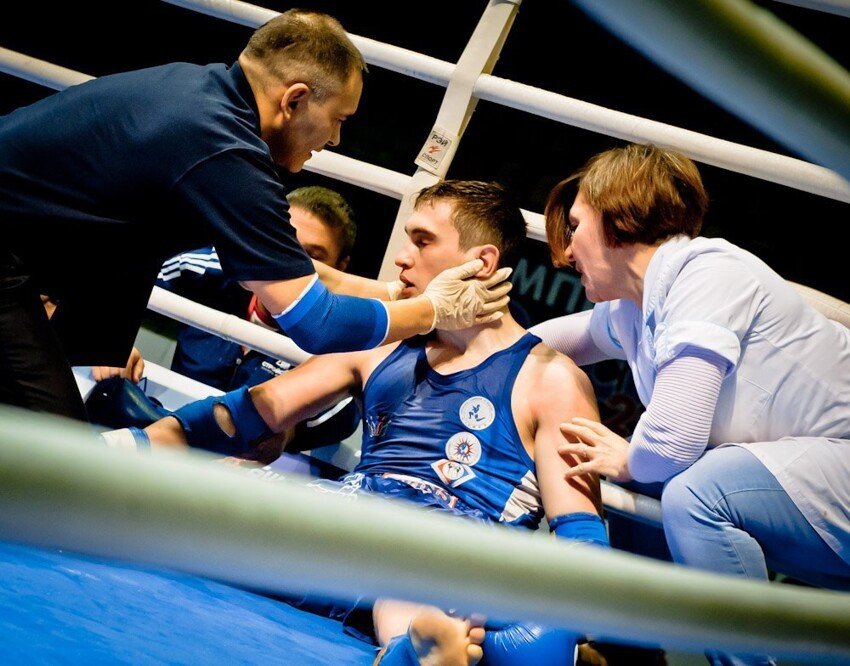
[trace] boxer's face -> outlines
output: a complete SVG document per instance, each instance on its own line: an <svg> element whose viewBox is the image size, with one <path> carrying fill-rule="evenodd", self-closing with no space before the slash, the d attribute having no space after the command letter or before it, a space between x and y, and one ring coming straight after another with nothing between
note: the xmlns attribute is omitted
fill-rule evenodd
<svg viewBox="0 0 850 666"><path fill-rule="evenodd" d="M433 278L442 271L476 258L478 247L464 251L459 248L459 234L451 220L453 209L451 204L446 201L437 200L422 206L413 212L405 227L407 240L395 260L395 264L401 268L400 278L406 285L401 294L401 298L408 298L421 294Z"/></svg>
<svg viewBox="0 0 850 666"><path fill-rule="evenodd" d="M290 208L290 221L296 232L297 239L310 257L314 259L339 270L346 270L350 258L342 255L342 243L339 235L320 218L303 208L293 204Z"/></svg>

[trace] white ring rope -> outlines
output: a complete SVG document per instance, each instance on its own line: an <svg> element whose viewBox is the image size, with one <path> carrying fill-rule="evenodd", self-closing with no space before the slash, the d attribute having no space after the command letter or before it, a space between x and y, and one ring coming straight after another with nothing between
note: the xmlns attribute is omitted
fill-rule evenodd
<svg viewBox="0 0 850 666"><path fill-rule="evenodd" d="M305 170L329 177L400 200L411 188L412 177L375 165L329 151L323 151L315 154L305 166ZM57 90L89 80L95 77L71 70L0 47L0 71ZM529 225L529 238L546 242L545 231L542 214L523 210L523 214Z"/></svg>
<svg viewBox="0 0 850 666"><path fill-rule="evenodd" d="M475 92L480 98L573 126L629 141L640 143L653 143L678 150L700 162L840 201L850 204L850 184L838 174L820 166L801 160L735 143L563 96L552 92L483 74L476 85Z"/></svg>
<svg viewBox="0 0 850 666"><path fill-rule="evenodd" d="M842 324L845 328L850 328L850 304L807 286L792 282L791 283L801 294L808 303L829 319Z"/></svg>
<svg viewBox="0 0 850 666"><path fill-rule="evenodd" d="M226 340L248 346L267 355L294 363L301 363L308 359L311 355L299 347L288 337L267 329L237 316L221 312L155 286L152 290L148 305L149 309L184 323L219 336Z"/></svg>
<svg viewBox="0 0 850 666"><path fill-rule="evenodd" d="M791 158L640 118L497 77L481 74L473 90L478 97L560 122L630 141L651 142L680 150L695 160L844 202L850 204L850 183L839 175L829 170L802 160ZM369 63L442 86L448 87L454 66L434 59L395 46L383 45L379 54L372 50L376 42L351 35ZM245 3L228 0L162 0L227 20L234 7L251 7ZM814 48L801 37L789 41L808 49ZM783 95L780 80L776 94ZM667 10L675 14L675 7Z"/></svg>
<svg viewBox="0 0 850 666"><path fill-rule="evenodd" d="M90 429L78 423L3 406L0 410L0 529L7 540L164 567L273 593L312 591L330 595L406 598L509 620L531 620L568 627L587 634L643 643L654 639L669 647L700 652L707 648L770 653L779 657L821 659L826 663L846 663L850 656L850 595L772 583L762 583L702 572L617 551L549 539L518 530L474 524L458 518L424 512L400 502L361 497L354 503L340 496L316 493L296 481L268 483L214 462L201 453L148 456L118 452L98 445Z"/></svg>
<svg viewBox="0 0 850 666"><path fill-rule="evenodd" d="M55 90L61 90L67 87L81 83L94 78L94 77L4 48L0 46L0 71L5 73Z"/></svg>
<svg viewBox="0 0 850 666"><path fill-rule="evenodd" d="M738 144L587 103L534 87L482 74L475 86L474 93L481 99L497 103L566 124L630 141L651 142L678 149L701 162L850 204L850 183L832 171L805 161ZM410 177L353 160L323 150L305 165L305 169L336 176L341 180L400 198ZM79 73L0 47L0 71L56 90L93 78ZM383 45L382 60L369 62L383 67L393 58L398 57L406 66L393 68L411 76L425 63L404 49ZM223 18L231 18L230 14L213 12L207 7L230 3L208 2L199 11ZM546 241L539 220L529 235L537 240ZM187 0L173 3L185 7L194 7L200 3ZM447 85L448 75L434 82ZM538 214L527 212L527 217L535 218ZM447 72L451 73L451 64L445 63Z"/></svg>

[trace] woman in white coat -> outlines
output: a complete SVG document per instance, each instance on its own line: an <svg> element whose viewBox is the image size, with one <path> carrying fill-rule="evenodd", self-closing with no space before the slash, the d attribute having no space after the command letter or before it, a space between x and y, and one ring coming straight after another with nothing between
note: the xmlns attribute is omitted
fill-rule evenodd
<svg viewBox="0 0 850 666"><path fill-rule="evenodd" d="M698 237L709 200L695 164L682 154L652 146L634 144L600 153L551 191L545 210L547 236L554 265L576 269L593 309L544 322L530 329L548 344L584 365L611 358L627 360L645 410L628 441L599 423L581 418L562 425L562 432L580 438L580 444L563 443L561 454L579 456L583 461L570 474L596 473L616 482L664 483L661 499L664 532L674 561L703 569L766 581L771 570L820 586L850 591L850 330L810 307L795 288L754 255L724 240ZM775 664L769 656L707 654L715 666Z"/></svg>

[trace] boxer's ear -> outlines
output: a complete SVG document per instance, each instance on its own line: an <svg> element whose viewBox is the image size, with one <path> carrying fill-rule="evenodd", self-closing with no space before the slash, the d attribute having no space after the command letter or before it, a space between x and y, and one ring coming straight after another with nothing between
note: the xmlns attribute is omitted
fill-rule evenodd
<svg viewBox="0 0 850 666"><path fill-rule="evenodd" d="M474 276L478 278L489 278L499 267L500 252L496 246L491 244L485 244L474 248L474 258L480 258L484 263L482 269Z"/></svg>

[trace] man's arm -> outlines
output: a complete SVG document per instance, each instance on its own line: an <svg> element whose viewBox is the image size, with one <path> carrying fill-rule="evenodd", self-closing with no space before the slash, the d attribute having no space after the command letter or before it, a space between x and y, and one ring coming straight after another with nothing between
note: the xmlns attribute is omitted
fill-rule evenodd
<svg viewBox="0 0 850 666"><path fill-rule="evenodd" d="M255 443L255 429L264 430L264 437L288 431L299 422L331 406L350 393L360 389L360 365L369 354L380 355L387 353L383 349L369 352L315 356L291 370L247 390L238 389L222 396L216 396L191 403L175 411L173 416L164 417L144 429L153 447L194 447L215 450L208 440L210 435L246 445ZM204 441L195 442L192 437L205 437Z"/></svg>
<svg viewBox="0 0 850 666"><path fill-rule="evenodd" d="M429 331L434 320L434 309L430 301L422 297L401 301L388 302L376 299L338 295L331 291L319 291L323 283L311 284L314 276L279 281L247 281L244 286L254 292L279 324L299 347L312 354L319 354L372 348L381 344L406 338ZM354 286L354 284L337 281L335 287Z"/></svg>
<svg viewBox="0 0 850 666"><path fill-rule="evenodd" d="M566 481L562 473L568 466L557 453L560 436L559 423L565 416L598 414L594 393L586 375L569 359L540 343L531 351L516 380L511 402L515 420L527 449L533 444L533 456L547 519L551 530L556 537L607 545L607 536L600 515L601 506L598 478L582 477ZM523 622L508 625L495 631L487 630L483 651L501 663L562 663L565 655L572 656L579 637L570 630L540 625L535 622Z"/></svg>
<svg viewBox="0 0 850 666"><path fill-rule="evenodd" d="M281 432L335 405L346 396L359 392L361 388L360 374L362 365L368 357L385 354L386 350L371 350L367 351L314 356L286 373L249 389L254 406L273 432Z"/></svg>
<svg viewBox="0 0 850 666"><path fill-rule="evenodd" d="M586 374L568 358L542 345L537 345L522 370L529 371L529 384L526 390L528 415L534 428L534 458L546 516L549 521L565 514L582 513L601 514L601 495L598 476L594 475L583 475L565 480L565 470L581 462L578 457L564 458L557 452L564 440L559 425L575 416L599 419L598 407L592 385Z"/></svg>
<svg viewBox="0 0 850 666"><path fill-rule="evenodd" d="M501 317L509 301L510 284L507 280L511 269L504 268L485 278L476 277L484 263L477 259L460 266L444 270L431 281L423 294L405 300L387 301L332 293L319 279L317 274L284 281L248 281L243 285L255 292L280 325L300 348L315 354L369 349L385 344L429 332L435 328L454 330L492 321Z"/></svg>
<svg viewBox="0 0 850 666"><path fill-rule="evenodd" d="M392 300L390 289L387 282L375 280L338 270L319 261L312 260L320 279L331 292L369 298L376 298L380 300Z"/></svg>

